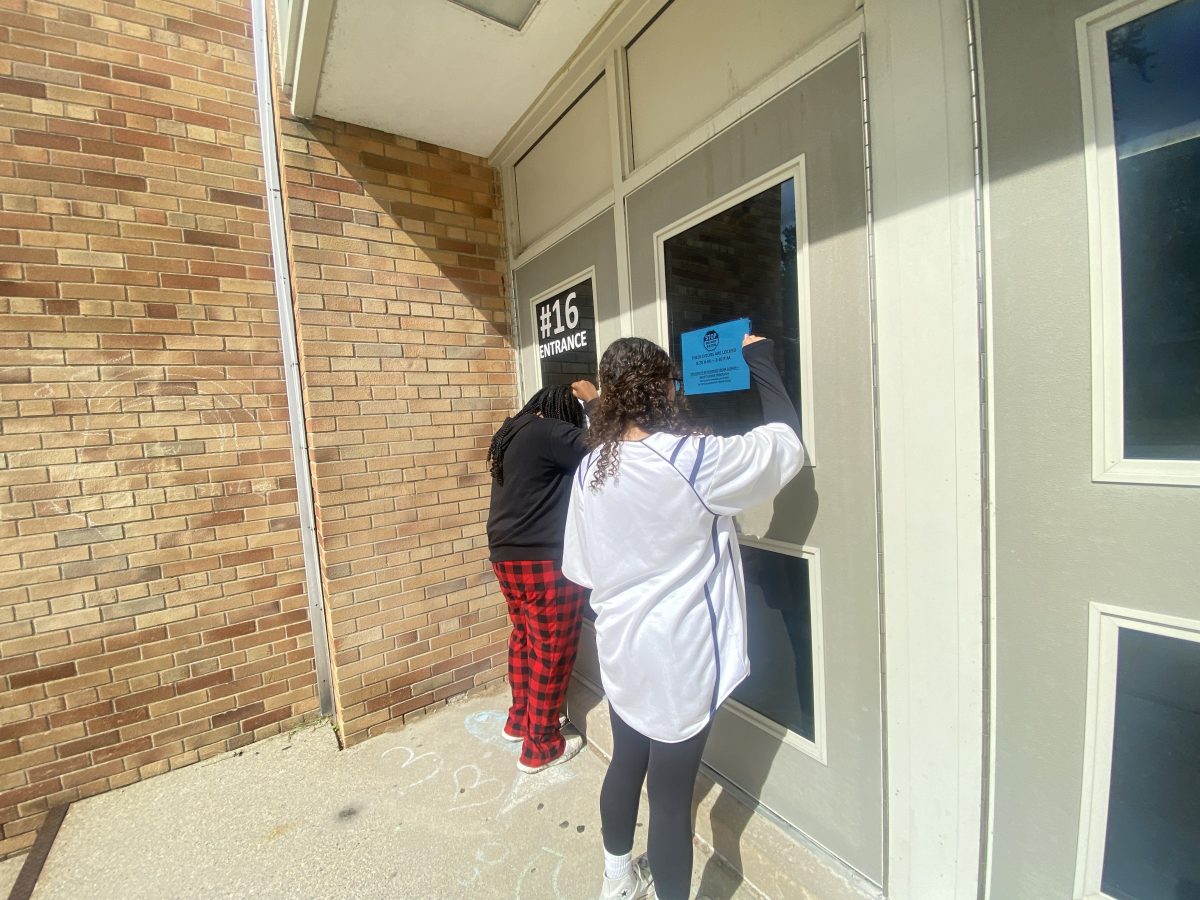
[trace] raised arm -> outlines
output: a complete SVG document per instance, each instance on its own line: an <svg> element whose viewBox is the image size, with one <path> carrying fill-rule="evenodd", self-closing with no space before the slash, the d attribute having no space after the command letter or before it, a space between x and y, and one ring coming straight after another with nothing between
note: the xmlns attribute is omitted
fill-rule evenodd
<svg viewBox="0 0 1200 900"><path fill-rule="evenodd" d="M555 462L563 471L572 472L587 453L586 431L566 423L555 422L556 427L552 434L550 452ZM597 393L594 385L587 381L577 381L572 386L573 394L583 405L585 415L591 415L597 402Z"/></svg>
<svg viewBox="0 0 1200 900"><path fill-rule="evenodd" d="M771 499L799 470L804 460L804 450L799 437L800 422L774 363L772 341L748 335L742 349L762 399L765 424L741 436L704 439L704 452L711 455L709 460L701 460L698 490L711 511L720 515L734 515Z"/></svg>
<svg viewBox="0 0 1200 900"><path fill-rule="evenodd" d="M773 341L748 334L743 342L743 353L759 392L762 408L764 424L777 422L788 425L800 437L800 423L798 415L784 386L782 378L774 362Z"/></svg>

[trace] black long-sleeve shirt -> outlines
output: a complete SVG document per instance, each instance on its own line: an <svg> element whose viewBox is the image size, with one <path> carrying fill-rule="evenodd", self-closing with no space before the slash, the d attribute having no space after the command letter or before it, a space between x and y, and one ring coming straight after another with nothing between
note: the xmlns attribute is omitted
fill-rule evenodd
<svg viewBox="0 0 1200 900"><path fill-rule="evenodd" d="M503 465L504 483L493 482L487 529L491 561L562 559L564 530L570 495L571 476L587 452L583 430L560 420L527 415L518 423L504 454Z"/></svg>
<svg viewBox="0 0 1200 900"><path fill-rule="evenodd" d="M769 339L764 339L743 347L743 355L749 367L760 396L764 423L772 423L776 422L788 425L797 435L801 437L801 427L798 415L784 386L782 378L774 361L774 343Z"/></svg>

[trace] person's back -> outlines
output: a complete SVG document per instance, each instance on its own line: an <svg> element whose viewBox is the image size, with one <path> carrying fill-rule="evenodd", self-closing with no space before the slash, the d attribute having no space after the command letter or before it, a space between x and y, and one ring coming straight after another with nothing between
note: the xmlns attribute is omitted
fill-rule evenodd
<svg viewBox="0 0 1200 900"><path fill-rule="evenodd" d="M747 336L743 351L759 390L766 423L741 436L717 437L684 433L671 360L662 349L643 339L621 339L609 347L600 363L601 399L588 437L594 448L574 475L564 543L563 572L570 580L592 589L599 663L613 728L613 753L600 799L605 855L604 899L648 897L651 883L644 866L632 866L631 850L640 790L647 778L650 801L650 860L658 898L686 898L692 862L690 811L695 777L715 710L749 672L744 588L733 515L769 500L799 469L803 461L798 419L773 362L770 342Z"/></svg>
<svg viewBox="0 0 1200 900"><path fill-rule="evenodd" d="M657 433L622 446L620 474L592 492L587 483L596 450L581 465L572 488L584 519L567 540L579 535L588 545L588 568L602 669L620 669L621 677L606 679L605 687L611 703L629 724L651 739L681 741L702 730L717 707L750 671L745 644L745 608L740 559L731 515L767 499L799 469L803 450L789 426L773 423L747 436L721 438ZM569 547L568 578L578 574Z"/></svg>
<svg viewBox="0 0 1200 900"><path fill-rule="evenodd" d="M585 449L583 429L566 421L527 414L516 421L504 455L503 480L493 483L487 528L491 561L530 559L561 559L563 534L568 506L572 473Z"/></svg>
<svg viewBox="0 0 1200 900"><path fill-rule="evenodd" d="M492 439L487 456L492 475L492 493L487 528L490 558L512 621L508 659L509 678L513 700L503 732L505 739L522 742L518 770L532 774L570 759L583 747L581 735L563 735L560 711L576 655L585 590L564 578L561 571L563 528L567 510L572 472L587 451L582 428L585 422L579 399L594 398L594 385L581 381L572 387L552 386L540 389L516 415L505 420Z"/></svg>

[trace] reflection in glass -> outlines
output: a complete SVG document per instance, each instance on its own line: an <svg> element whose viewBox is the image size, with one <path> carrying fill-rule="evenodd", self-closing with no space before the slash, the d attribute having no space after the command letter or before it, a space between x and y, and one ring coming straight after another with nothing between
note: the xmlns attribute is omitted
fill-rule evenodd
<svg viewBox="0 0 1200 900"><path fill-rule="evenodd" d="M1117 685L1108 822L1102 881L1102 892L1116 900L1197 900L1200 896L1200 643L1131 629L1121 629L1118 644Z"/></svg>
<svg viewBox="0 0 1200 900"><path fill-rule="evenodd" d="M1123 307L1125 454L1127 458L1200 459L1200 117L1200 0L1181 0L1107 33L1118 175Z"/></svg>
<svg viewBox="0 0 1200 900"><path fill-rule="evenodd" d="M800 362L796 216L794 182L790 179L715 215L664 242L664 265L670 354L677 361L681 359L681 333L744 317L751 319L753 332L774 339L777 362L796 409L800 410ZM761 423L761 407L753 384L749 391L696 395L687 398L694 422L718 435L741 434Z"/></svg>
<svg viewBox="0 0 1200 900"><path fill-rule="evenodd" d="M746 546L741 551L746 586L748 639L751 674L733 693L733 697L748 707L807 739L815 741L812 637L809 568L807 559Z"/></svg>

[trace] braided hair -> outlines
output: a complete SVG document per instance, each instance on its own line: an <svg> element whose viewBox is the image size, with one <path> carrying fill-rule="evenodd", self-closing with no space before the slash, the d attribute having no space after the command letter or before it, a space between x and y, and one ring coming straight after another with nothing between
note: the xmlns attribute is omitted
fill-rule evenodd
<svg viewBox="0 0 1200 900"><path fill-rule="evenodd" d="M492 438L487 455L487 459L492 477L496 484L503 484L503 459L519 420L524 416L534 415L561 420L582 429L585 423L582 406L574 396L571 387L564 385L552 385L538 390L525 405L514 416L507 418Z"/></svg>

